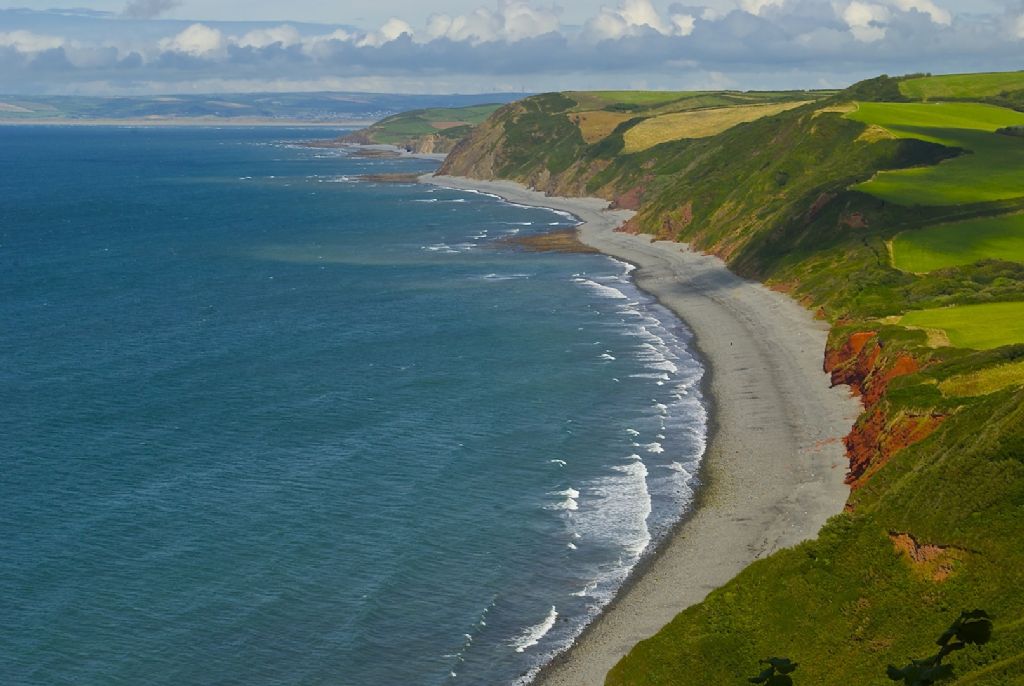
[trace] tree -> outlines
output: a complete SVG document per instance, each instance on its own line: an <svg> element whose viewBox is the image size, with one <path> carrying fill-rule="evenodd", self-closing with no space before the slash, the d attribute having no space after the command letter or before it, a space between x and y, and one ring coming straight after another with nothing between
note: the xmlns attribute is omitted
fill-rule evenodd
<svg viewBox="0 0 1024 686"><path fill-rule="evenodd" d="M783 658L774 657L766 660L762 660L761 663L769 666L758 675L747 680L754 684L764 684L767 686L793 686L793 680L789 675L797 669L798 665L787 658Z"/></svg>
<svg viewBox="0 0 1024 686"><path fill-rule="evenodd" d="M949 628L935 642L941 648L937 654L922 660L911 659L910 663L901 669L889 665L887 673L891 680L904 682L908 686L931 686L939 681L951 678L954 672L952 666L943 664L943 660L950 654L971 645L983 645L990 640L992 632L992 623L988 614L984 610L963 611Z"/></svg>

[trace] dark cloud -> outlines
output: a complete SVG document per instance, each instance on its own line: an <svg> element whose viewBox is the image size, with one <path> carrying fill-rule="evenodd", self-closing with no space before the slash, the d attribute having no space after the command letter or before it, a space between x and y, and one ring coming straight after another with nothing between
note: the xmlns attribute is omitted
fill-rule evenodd
<svg viewBox="0 0 1024 686"><path fill-rule="evenodd" d="M135 19L151 19L159 16L181 5L181 0L130 0L123 11L123 15Z"/></svg>

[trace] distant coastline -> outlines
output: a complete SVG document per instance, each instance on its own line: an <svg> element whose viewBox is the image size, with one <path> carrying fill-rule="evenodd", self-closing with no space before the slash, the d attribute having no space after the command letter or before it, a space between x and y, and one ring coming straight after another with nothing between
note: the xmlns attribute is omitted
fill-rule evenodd
<svg viewBox="0 0 1024 686"><path fill-rule="evenodd" d="M344 129L367 126L373 120L343 120L331 121L287 120L264 118L225 118L195 117L151 118L107 118L85 119L48 118L32 119L8 119L0 118L0 126L95 126L148 127L206 127L213 128L236 127L325 128L336 129Z"/></svg>

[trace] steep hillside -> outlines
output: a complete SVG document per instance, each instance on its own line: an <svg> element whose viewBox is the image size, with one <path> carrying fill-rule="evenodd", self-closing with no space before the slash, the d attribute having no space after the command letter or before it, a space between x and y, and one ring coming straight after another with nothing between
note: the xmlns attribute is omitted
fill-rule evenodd
<svg viewBox="0 0 1024 686"><path fill-rule="evenodd" d="M388 117L368 127L342 138L342 142L367 145L380 144L397 146L410 152L431 154L448 153L477 126L486 120L500 107L497 103L458 108L436 108L411 111Z"/></svg>
<svg viewBox="0 0 1024 686"><path fill-rule="evenodd" d="M631 154L625 150L625 134L642 122L698 98L706 111L721 94L685 94L643 102L606 103L614 95L546 94L504 107L455 148L444 167L444 173L517 180L556 194L595 194L640 210L628 229L682 241L722 257L735 270L789 293L834 325L824 363L836 383L850 383L863 400L864 411L846 440L853 491L846 512L828 523L818 539L760 561L630 653L607 678L614 685L742 683L770 655L786 655L800 663L795 684L885 684L885 665L931 654L934 639L962 609L985 608L995 617L995 638L987 646L959 652L951 660L961 684L1024 684L1024 516L1024 278L1018 220L1024 208L1024 186L1017 182L1024 139L998 132L1022 116L1012 108L1024 89L1024 73L971 79L881 77L824 97L784 93L789 101L814 101L703 137L680 137ZM606 136L593 135L594 120L579 110L605 101L601 111L628 116L616 122L602 121ZM930 246L947 256L908 264L926 266L908 270L907 246ZM975 230L980 225L1000 240L980 240Z"/></svg>
<svg viewBox="0 0 1024 686"><path fill-rule="evenodd" d="M661 148L658 144L706 138L740 122L754 120L827 97L830 93L797 91L773 93L693 92L647 94L626 92L552 93L529 98L504 106L453 150L440 173L480 178L503 178L516 180L553 194L597 193L609 198L614 197L617 185L595 188L587 183L615 160L639 160L637 156L624 153Z"/></svg>

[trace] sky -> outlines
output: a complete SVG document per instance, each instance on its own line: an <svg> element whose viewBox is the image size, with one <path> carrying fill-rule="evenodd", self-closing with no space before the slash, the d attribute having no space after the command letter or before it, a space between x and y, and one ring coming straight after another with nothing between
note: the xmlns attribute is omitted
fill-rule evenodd
<svg viewBox="0 0 1024 686"><path fill-rule="evenodd" d="M1024 0L611 0L605 4L575 0L436 0L428 5L410 0L377 0L357 3L336 0L101 0L54 8L55 0L23 0L11 5L0 0L0 92L11 94L68 94L101 95L336 90L417 93L476 93L608 88L713 89L837 88L874 75L920 72L945 73L1024 68Z"/></svg>

